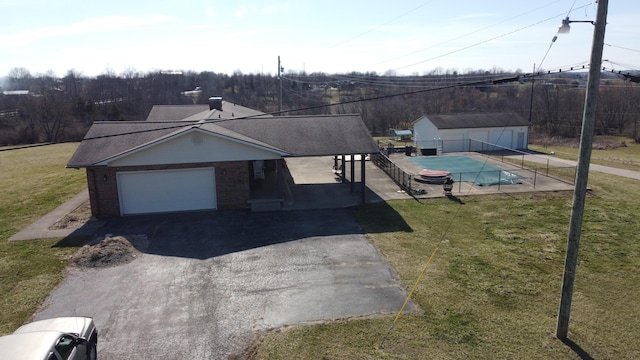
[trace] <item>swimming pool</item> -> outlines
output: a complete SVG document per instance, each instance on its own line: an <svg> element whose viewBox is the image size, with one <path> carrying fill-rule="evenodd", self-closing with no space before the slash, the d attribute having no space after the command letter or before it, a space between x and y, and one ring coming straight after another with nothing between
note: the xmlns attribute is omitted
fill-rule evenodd
<svg viewBox="0 0 640 360"><path fill-rule="evenodd" d="M483 186L517 184L519 179L524 177L467 156L425 156L411 157L409 160L415 163L426 169L435 170L443 170L451 172L452 178L456 181L474 182L477 185Z"/></svg>

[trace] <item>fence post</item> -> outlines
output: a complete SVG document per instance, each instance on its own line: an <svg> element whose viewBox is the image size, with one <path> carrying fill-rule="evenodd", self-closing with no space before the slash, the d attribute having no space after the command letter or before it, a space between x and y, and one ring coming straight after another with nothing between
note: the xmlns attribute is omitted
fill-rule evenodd
<svg viewBox="0 0 640 360"><path fill-rule="evenodd" d="M500 192L501 184L501 175L502 171L500 169L498 176L498 189Z"/></svg>
<svg viewBox="0 0 640 360"><path fill-rule="evenodd" d="M534 171L534 177L533 186L534 190L536 188L537 172L537 168L535 168Z"/></svg>
<svg viewBox="0 0 640 360"><path fill-rule="evenodd" d="M462 176L462 172L460 172L459 175L459 183L458 181L459 185L459 193L461 193L461 186L462 180L461 182Z"/></svg>
<svg viewBox="0 0 640 360"><path fill-rule="evenodd" d="M522 154L522 156L521 169L524 169L524 162L525 158L523 157L526 155Z"/></svg>
<svg viewBox="0 0 640 360"><path fill-rule="evenodd" d="M549 176L549 159L547 159L546 170L546 176Z"/></svg>

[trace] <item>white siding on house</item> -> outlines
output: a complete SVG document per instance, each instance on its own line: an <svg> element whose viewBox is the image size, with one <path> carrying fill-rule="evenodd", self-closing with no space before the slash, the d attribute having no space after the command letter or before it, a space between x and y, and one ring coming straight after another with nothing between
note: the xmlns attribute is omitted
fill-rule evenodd
<svg viewBox="0 0 640 360"><path fill-rule="evenodd" d="M489 130L484 129L480 131L476 130L469 130L469 139L473 140L467 145L469 151L483 151L485 148L489 138Z"/></svg>
<svg viewBox="0 0 640 360"><path fill-rule="evenodd" d="M434 149L438 147L438 140L440 136L439 130L425 117L422 118L414 123L414 146L424 149Z"/></svg>
<svg viewBox="0 0 640 360"><path fill-rule="evenodd" d="M464 130L441 130L442 140L442 152L446 153L449 152L458 152L465 151L468 147L468 141L464 141L469 138L467 136L465 139L466 131Z"/></svg>
<svg viewBox="0 0 640 360"><path fill-rule="evenodd" d="M282 157L277 152L218 136L205 132L194 130L143 148L109 162L108 166L124 166L170 164L183 163L211 162L278 159Z"/></svg>

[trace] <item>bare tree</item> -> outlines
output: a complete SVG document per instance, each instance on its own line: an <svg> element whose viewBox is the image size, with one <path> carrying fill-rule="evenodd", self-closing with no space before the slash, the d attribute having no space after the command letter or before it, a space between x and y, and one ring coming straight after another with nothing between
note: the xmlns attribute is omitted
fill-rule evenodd
<svg viewBox="0 0 640 360"><path fill-rule="evenodd" d="M26 68L22 67L17 67L10 70L7 76L9 79L9 84L12 89L17 90L25 90L29 87L32 77L30 73Z"/></svg>
<svg viewBox="0 0 640 360"><path fill-rule="evenodd" d="M63 94L52 91L46 91L42 96L30 98L23 103L24 107L20 110L28 120L32 133L32 142L58 142L64 140L63 136L66 129L70 122L70 116L69 105Z"/></svg>

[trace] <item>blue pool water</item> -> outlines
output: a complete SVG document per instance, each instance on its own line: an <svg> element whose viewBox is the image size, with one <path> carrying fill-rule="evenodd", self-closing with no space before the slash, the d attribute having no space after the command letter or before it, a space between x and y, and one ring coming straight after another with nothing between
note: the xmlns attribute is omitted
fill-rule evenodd
<svg viewBox="0 0 640 360"><path fill-rule="evenodd" d="M516 184L523 176L507 171L486 163L467 156L420 156L418 157L411 157L410 160L423 168L433 170L443 170L451 172L452 178L456 181L461 181L472 182L478 185L483 186L512 184Z"/></svg>

